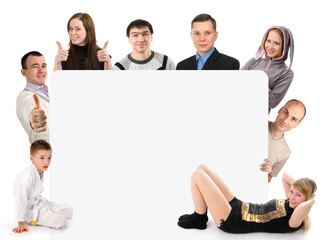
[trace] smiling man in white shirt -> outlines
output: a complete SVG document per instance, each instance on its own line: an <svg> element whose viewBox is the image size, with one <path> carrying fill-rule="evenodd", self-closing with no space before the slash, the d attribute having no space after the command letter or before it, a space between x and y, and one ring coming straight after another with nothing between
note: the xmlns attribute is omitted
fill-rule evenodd
<svg viewBox="0 0 328 240"><path fill-rule="evenodd" d="M42 139L49 142L49 128L46 126L50 123L46 121L49 114L49 97L48 88L45 82L47 78L47 65L44 56L40 53L36 51L31 51L24 55L21 60L22 67L21 72L26 79L26 86L20 93L17 98L16 105L16 113L21 123L28 135L30 143L34 142L35 140Z"/></svg>

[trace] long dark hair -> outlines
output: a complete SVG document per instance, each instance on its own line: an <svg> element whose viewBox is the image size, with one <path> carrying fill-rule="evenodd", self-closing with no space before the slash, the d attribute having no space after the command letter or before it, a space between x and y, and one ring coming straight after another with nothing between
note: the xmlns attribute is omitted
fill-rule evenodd
<svg viewBox="0 0 328 240"><path fill-rule="evenodd" d="M67 26L67 30L69 33L70 24L71 20L76 18L83 22L86 32L86 39L87 53L87 57L85 65L85 69L90 70L99 70L100 68L100 63L97 56L97 52L100 48L97 44L96 38L95 27L94 23L91 17L86 13L75 13L69 20ZM67 69L78 69L78 56L75 48L71 40L70 39L69 48L69 56L67 60Z"/></svg>

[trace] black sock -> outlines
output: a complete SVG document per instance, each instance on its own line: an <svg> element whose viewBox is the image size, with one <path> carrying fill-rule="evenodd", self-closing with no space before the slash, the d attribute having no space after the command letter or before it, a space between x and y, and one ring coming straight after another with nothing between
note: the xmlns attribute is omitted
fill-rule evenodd
<svg viewBox="0 0 328 240"><path fill-rule="evenodd" d="M180 216L178 220L180 221L183 220L190 218L194 217L193 216L193 214L185 214L181 216Z"/></svg>
<svg viewBox="0 0 328 240"><path fill-rule="evenodd" d="M203 214L199 214L195 212L192 214L188 214L182 215L179 219L178 225L183 228L189 229L193 228L198 229L206 229L207 225L208 224L206 224L208 220L207 213Z"/></svg>
<svg viewBox="0 0 328 240"><path fill-rule="evenodd" d="M178 220L181 221L188 219L193 218L193 216L195 213L199 215L205 215L203 214L199 214L195 212L192 214L185 214L181 216L180 216ZM207 214L207 208L205 214L207 218L206 221L207 223L208 219Z"/></svg>

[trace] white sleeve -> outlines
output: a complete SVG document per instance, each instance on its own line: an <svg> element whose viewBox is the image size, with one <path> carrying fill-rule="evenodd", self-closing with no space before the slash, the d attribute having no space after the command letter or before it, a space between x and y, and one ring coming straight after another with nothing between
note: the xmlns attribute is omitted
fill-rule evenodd
<svg viewBox="0 0 328 240"><path fill-rule="evenodd" d="M14 195L16 198L16 220L19 222L23 222L25 221L25 217L28 204L28 195L30 183L31 183L31 179L29 179L23 175L18 175L15 182L14 189Z"/></svg>

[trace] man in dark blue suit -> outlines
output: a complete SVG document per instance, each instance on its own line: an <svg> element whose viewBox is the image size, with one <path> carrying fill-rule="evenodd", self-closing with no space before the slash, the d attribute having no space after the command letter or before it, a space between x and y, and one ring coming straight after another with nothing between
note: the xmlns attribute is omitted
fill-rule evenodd
<svg viewBox="0 0 328 240"><path fill-rule="evenodd" d="M177 70L239 70L239 61L236 59L226 55L218 52L214 45L214 44L217 39L218 33L216 30L216 23L215 19L208 14L200 14L193 19L191 25L192 30L191 35L194 45L197 50L197 54L193 56L182 61L177 64Z"/></svg>

